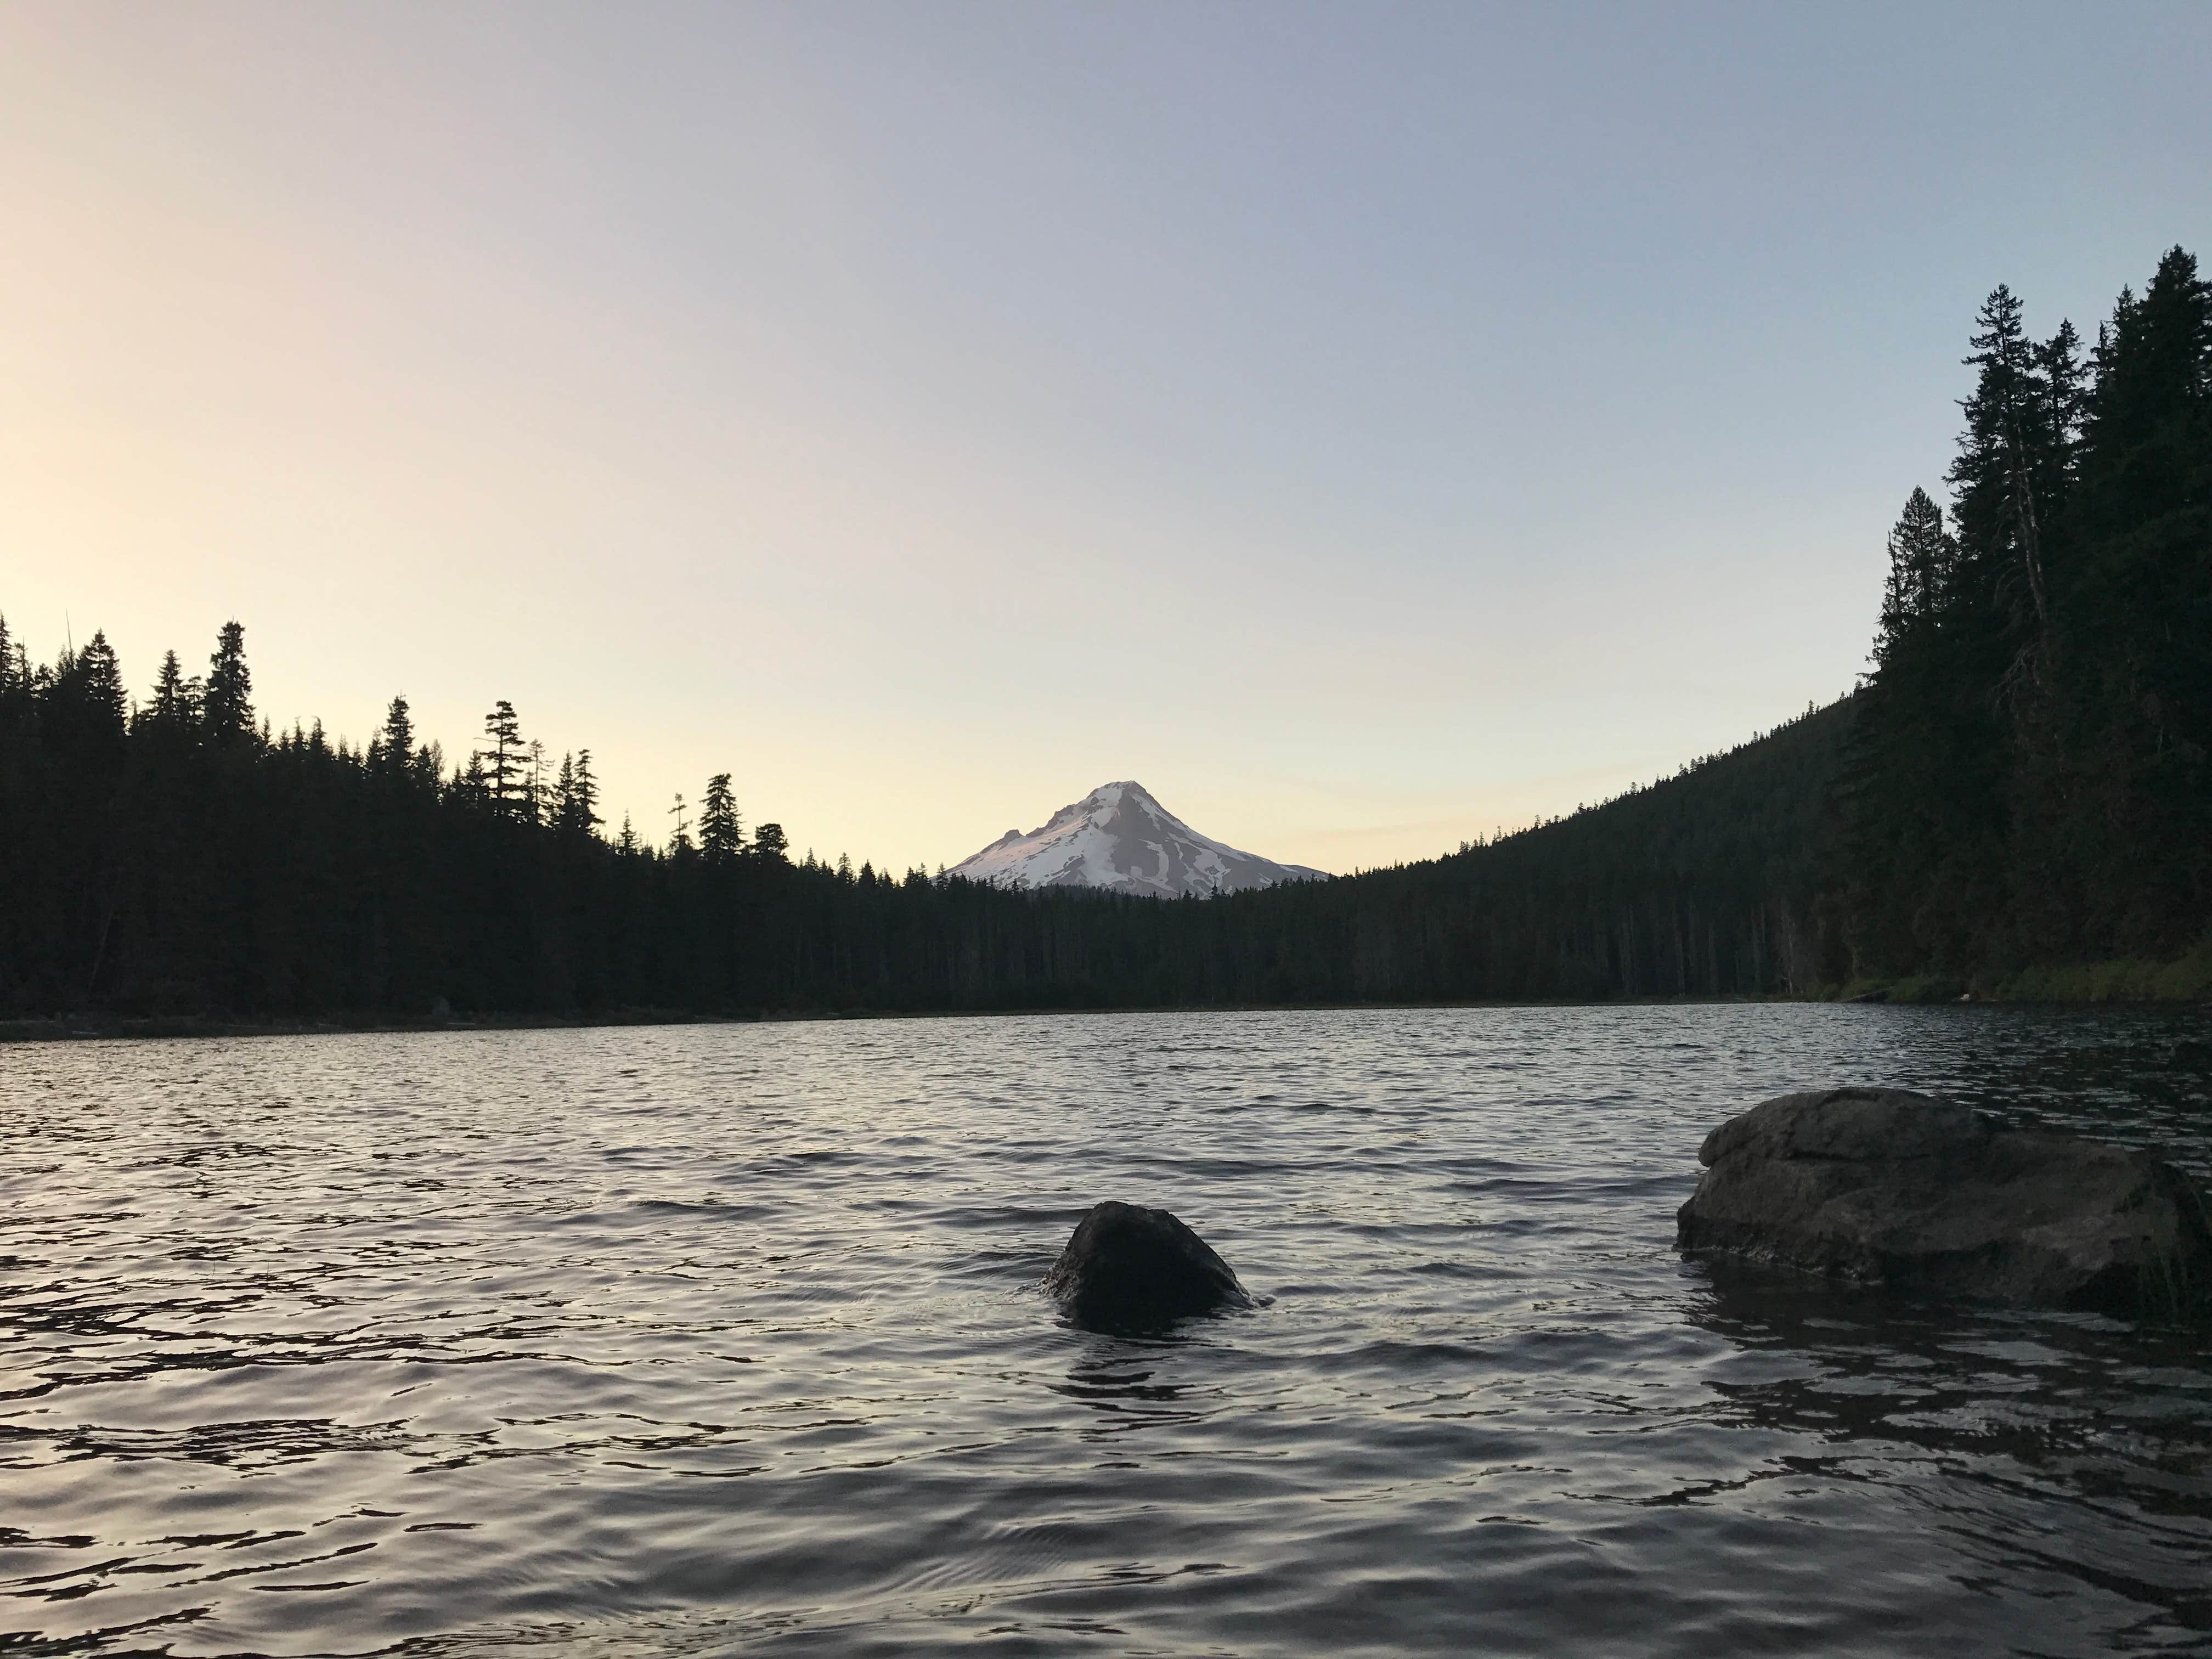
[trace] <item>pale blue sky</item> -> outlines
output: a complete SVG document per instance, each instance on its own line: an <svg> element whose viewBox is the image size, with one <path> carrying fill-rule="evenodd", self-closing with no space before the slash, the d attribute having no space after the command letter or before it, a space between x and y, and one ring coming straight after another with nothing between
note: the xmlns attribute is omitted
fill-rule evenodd
<svg viewBox="0 0 2212 1659"><path fill-rule="evenodd" d="M554 748L592 747L615 801L658 833L670 793L731 769L749 817L779 817L799 844L890 863L949 862L1110 778L1136 777L1202 830L1270 856L1340 869L1425 854L1654 775L1844 690L1864 662L1889 521L1946 464L1972 309L1998 280L2022 292L2036 329L2094 321L2175 240L2212 254L2212 10L2203 4L1948 7L74 5L17 3L0 27L0 608L41 653L103 624L141 685L167 644L203 656L221 620L245 620L264 709L364 738L396 690L457 755L501 696Z"/></svg>

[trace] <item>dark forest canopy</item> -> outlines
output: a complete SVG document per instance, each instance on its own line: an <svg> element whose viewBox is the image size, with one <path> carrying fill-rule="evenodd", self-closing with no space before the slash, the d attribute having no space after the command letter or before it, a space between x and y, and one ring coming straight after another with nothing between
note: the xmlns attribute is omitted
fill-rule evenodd
<svg viewBox="0 0 2212 1659"><path fill-rule="evenodd" d="M365 748L258 720L241 627L226 623L204 673L189 675L172 652L136 701L104 636L43 665L0 633L0 1012L377 1018L430 1014L961 1009L1807 994L1860 978L1931 975L1985 987L2028 967L2185 951L2212 924L2212 294L2177 248L2139 295L2125 292L2086 354L2070 325L2038 342L2004 288L1984 305L1966 361L1976 372L1945 509L1915 489L1897 526L1871 674L1854 696L1604 805L1419 864L1198 902L1071 891L1009 892L949 878L793 860L775 823L746 830L729 773L679 806L665 845L602 824L589 751L550 758L504 700L488 714L482 744L457 763L418 739L403 698Z"/></svg>
<svg viewBox="0 0 2212 1659"><path fill-rule="evenodd" d="M1846 816L1838 901L1855 966L1864 974L1939 972L1973 981L2021 965L2179 952L2212 926L2212 295L2193 258L2178 247L2165 255L2141 295L2124 291L2086 356L2070 325L2039 342L2026 332L2020 301L2000 287L1980 310L1966 362L1977 371L1948 483L1951 513L1915 489L1890 539L1891 568L1869 678L1838 792Z"/></svg>

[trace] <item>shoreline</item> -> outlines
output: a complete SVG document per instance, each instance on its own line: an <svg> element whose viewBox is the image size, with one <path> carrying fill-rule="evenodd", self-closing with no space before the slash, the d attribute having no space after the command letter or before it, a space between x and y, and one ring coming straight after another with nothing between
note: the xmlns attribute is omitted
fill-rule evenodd
<svg viewBox="0 0 2212 1659"><path fill-rule="evenodd" d="M1649 997L1596 1000L1449 1000L1426 1001L1097 1006L1040 1008L758 1011L714 1015L661 1009L621 1010L593 1014L487 1014L472 1018L328 1018L317 1019L260 1020L194 1016L70 1015L46 1018L0 1019L0 1046L48 1042L610 1029L615 1028L1131 1014L1292 1012L1435 1009L1615 1007L1769 1005L2035 1006L2212 1012L2212 1000L2203 997L2011 994L1934 997L1834 988L1808 995Z"/></svg>

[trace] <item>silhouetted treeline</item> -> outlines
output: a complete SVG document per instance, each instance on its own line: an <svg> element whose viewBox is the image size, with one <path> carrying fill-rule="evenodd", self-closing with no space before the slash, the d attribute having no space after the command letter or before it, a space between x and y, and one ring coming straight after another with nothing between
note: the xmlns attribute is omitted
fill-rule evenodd
<svg viewBox="0 0 2212 1659"><path fill-rule="evenodd" d="M257 722L241 629L227 624L204 673L187 676L173 652L137 700L104 637L40 665L0 627L0 1012L289 1018L843 1009L903 1010L1801 994L1864 975L1951 975L1968 983L2031 965L2178 951L2212 922L2212 292L2175 249L2140 297L2125 294L2086 356L2069 327L2038 343L2002 288L1983 307L1948 515L1916 489L1896 530L1873 674L1855 696L1607 805L1426 862L1328 881L1174 903L1066 890L1015 893L924 874L793 861L775 823L746 830L729 774L717 775L659 845L601 823L589 751L550 759L504 701L486 717L483 744L457 763L419 741L402 698L365 748Z"/></svg>
<svg viewBox="0 0 2212 1659"><path fill-rule="evenodd" d="M1982 307L1967 362L1978 371L1948 479L1951 514L1916 489L1890 538L1891 568L1871 675L1842 788L1847 832L1838 880L1855 964L1863 974L1940 973L1970 981L2029 964L2175 954L2212 927L2212 294L2192 257L2177 247L2164 256L2142 295L2124 291L2086 356L2070 324L2039 343L2025 331L2019 300L2000 287Z"/></svg>
<svg viewBox="0 0 2212 1659"><path fill-rule="evenodd" d="M319 727L272 733L256 722L241 629L226 625L205 675L186 678L173 652L135 707L105 638L37 666L0 628L0 866L9 873L0 925L0 1008L17 1016L69 1012L283 1018L481 1012L981 1008L1728 993L1808 988L1819 976L1818 945L1804 922L1812 900L1814 824L1842 732L1842 711L1828 710L1620 801L1436 861L1294 888L1176 902L1065 890L1012 893L956 879L793 861L777 825L744 826L728 775L717 775L662 846L603 830L588 751L550 761L504 701L486 717L483 745L457 765L418 742L404 699L364 749L330 740Z"/></svg>

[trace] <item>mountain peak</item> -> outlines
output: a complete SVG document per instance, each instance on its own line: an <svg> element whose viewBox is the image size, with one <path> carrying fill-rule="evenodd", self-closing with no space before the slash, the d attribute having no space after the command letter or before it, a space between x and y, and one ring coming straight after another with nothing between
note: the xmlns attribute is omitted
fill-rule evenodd
<svg viewBox="0 0 2212 1659"><path fill-rule="evenodd" d="M1208 896L1296 880L1327 879L1326 872L1307 867L1278 864L1206 837L1167 811L1151 793L1133 779L1101 785L1051 815L1042 826L1024 835L1012 831L959 864L950 872L981 882L1018 887L1084 886L1157 896Z"/></svg>

